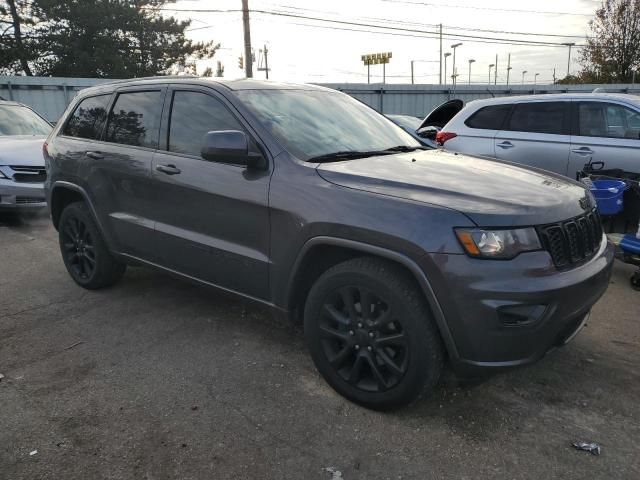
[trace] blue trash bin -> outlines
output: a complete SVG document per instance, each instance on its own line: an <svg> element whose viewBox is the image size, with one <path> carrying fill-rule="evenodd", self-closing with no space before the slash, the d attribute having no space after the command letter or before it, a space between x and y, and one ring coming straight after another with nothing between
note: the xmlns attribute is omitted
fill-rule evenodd
<svg viewBox="0 0 640 480"><path fill-rule="evenodd" d="M615 215L623 210L623 195L626 188L626 183L618 180L592 180L593 185L590 189L596 200L598 209L601 215Z"/></svg>

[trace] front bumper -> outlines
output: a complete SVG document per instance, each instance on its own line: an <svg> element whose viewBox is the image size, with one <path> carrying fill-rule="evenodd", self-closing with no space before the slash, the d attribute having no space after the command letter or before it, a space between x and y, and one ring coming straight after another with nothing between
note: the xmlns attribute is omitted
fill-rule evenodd
<svg viewBox="0 0 640 480"><path fill-rule="evenodd" d="M554 347L564 345L580 327L591 308L604 293L609 283L614 255L614 247L603 238L599 250L587 263L566 271L560 271L554 266L548 253L541 251L522 254L510 261L481 260L462 255L435 254L431 256L435 266L429 274L441 277L432 284L444 314L454 345L449 351L453 368L462 376L476 376L489 370L526 364L537 360Z"/></svg>
<svg viewBox="0 0 640 480"><path fill-rule="evenodd" d="M14 211L39 210L47 206L44 191L43 183L21 183L8 179L0 179L0 211Z"/></svg>

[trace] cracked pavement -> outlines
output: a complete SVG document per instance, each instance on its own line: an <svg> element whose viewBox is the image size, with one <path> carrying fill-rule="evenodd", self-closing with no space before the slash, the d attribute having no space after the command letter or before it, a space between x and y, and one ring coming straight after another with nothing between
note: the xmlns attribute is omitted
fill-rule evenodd
<svg viewBox="0 0 640 480"><path fill-rule="evenodd" d="M384 414L365 410L339 397L320 379L305 349L300 329L274 318L256 306L145 268L130 268L121 283L110 289L88 292L75 285L65 271L57 246L57 235L47 218L0 219L0 372L6 376L0 380L0 479L35 479L374 479L487 478L640 479L640 296L627 283L633 267L617 263L608 293L595 307L588 327L568 346L551 353L536 365L500 374L474 387L459 387L449 377L431 396L404 410ZM603 446L600 457L572 449L572 441L595 441Z"/></svg>

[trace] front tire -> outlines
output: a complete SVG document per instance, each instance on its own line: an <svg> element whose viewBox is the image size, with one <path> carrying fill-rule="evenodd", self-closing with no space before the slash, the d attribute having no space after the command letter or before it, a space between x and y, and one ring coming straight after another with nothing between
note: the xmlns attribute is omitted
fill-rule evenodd
<svg viewBox="0 0 640 480"><path fill-rule="evenodd" d="M338 264L322 274L311 289L305 306L304 321L305 338L317 369L329 384L339 393L353 402L374 410L388 410L406 405L420 397L423 392L432 390L439 380L442 371L444 354L440 337L425 299L407 272L394 264L378 258L361 257Z"/></svg>
<svg viewBox="0 0 640 480"><path fill-rule="evenodd" d="M58 227L59 233L59 244L64 264L73 280L79 285L87 289L98 289L113 285L122 277L126 269L126 265L114 259L108 250L86 204L82 202L74 202L65 207L61 214Z"/></svg>

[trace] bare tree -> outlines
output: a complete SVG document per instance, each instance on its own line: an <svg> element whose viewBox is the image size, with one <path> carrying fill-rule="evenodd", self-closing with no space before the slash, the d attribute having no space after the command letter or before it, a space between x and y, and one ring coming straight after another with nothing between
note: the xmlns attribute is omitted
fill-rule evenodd
<svg viewBox="0 0 640 480"><path fill-rule="evenodd" d="M587 38L587 44L582 53L581 62L584 69L580 75L586 79L596 79L605 83L622 83L631 81L633 69L640 66L640 0L604 0L601 6L596 12L596 18L590 22L591 33Z"/></svg>

